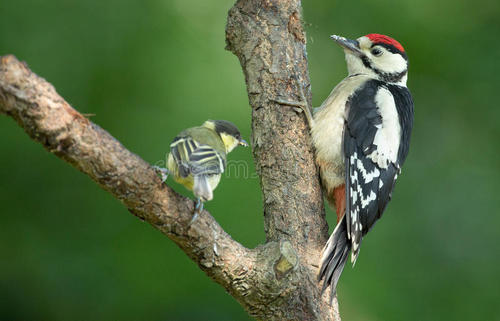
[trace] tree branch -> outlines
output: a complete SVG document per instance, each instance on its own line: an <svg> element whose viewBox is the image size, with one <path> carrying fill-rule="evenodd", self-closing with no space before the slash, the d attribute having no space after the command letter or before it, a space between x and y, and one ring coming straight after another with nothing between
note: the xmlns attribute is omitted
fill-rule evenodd
<svg viewBox="0 0 500 321"><path fill-rule="evenodd" d="M49 152L53 153L84 173L117 198L135 215L148 222L171 239L211 277L232 293L238 292L238 281L256 261L256 254L233 240L220 226L208 212L204 211L194 223L189 226L193 211L193 201L178 194L162 183L148 163L126 149L108 133L81 115L57 94L53 86L30 71L28 67L12 56L0 57L0 112L13 117L32 139L42 144Z"/></svg>
<svg viewBox="0 0 500 321"><path fill-rule="evenodd" d="M326 221L318 170L315 164L314 153L305 117L297 113L296 108L305 105L307 109L311 101L310 83L307 64L306 39L302 25L300 0L238 0L229 12L226 30L227 48L237 56L244 71L249 99L252 109L252 144L257 170L260 176L264 203L265 228L268 241L289 240L298 253L302 271L302 282L295 292L296 300L291 300L281 306L282 311L294 311L281 315L281 319L312 320L339 320L337 300L331 308L319 290L316 282L317 264L321 250L328 236L328 227ZM296 305L297 301L303 305L299 310Z"/></svg>
<svg viewBox="0 0 500 321"><path fill-rule="evenodd" d="M226 32L227 46L239 59L245 75L250 103L252 107L253 150L262 188L267 243L254 249L247 249L230 237L206 210L190 226L194 205L193 201L178 194L162 183L150 165L124 147L108 133L81 115L57 94L53 86L30 71L28 67L12 56L0 57L0 112L13 117L32 139L42 144L45 148L87 175L117 198L135 215L148 222L170 238L214 280L220 284L254 317L263 320L339 320L337 301L331 307L316 282L317 264L321 249L327 238L327 227L319 178L307 124L295 108L310 105L311 98L305 46L305 35L301 23L300 0L239 0L229 12Z"/></svg>
<svg viewBox="0 0 500 321"><path fill-rule="evenodd" d="M311 98L305 46L305 36L301 23L300 0L241 0L230 10L226 31L227 46L239 59L245 75L250 103L252 108L253 148L257 169L260 175L264 202L264 213L268 241L292 237L290 242L300 251L319 251L326 240L327 230L322 194L307 123L304 116L300 116L294 108L301 104L310 105Z"/></svg>

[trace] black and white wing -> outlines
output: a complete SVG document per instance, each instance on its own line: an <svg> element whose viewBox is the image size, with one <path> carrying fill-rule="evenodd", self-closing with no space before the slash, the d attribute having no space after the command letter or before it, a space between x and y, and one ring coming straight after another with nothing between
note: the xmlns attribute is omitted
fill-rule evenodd
<svg viewBox="0 0 500 321"><path fill-rule="evenodd" d="M388 84L375 80L370 80L352 96L348 103L348 114L345 125L343 138L344 156L346 171L346 221L347 235L351 242L352 248L351 262L354 264L359 254L359 249L362 238L373 226L383 213L391 197L396 178L407 155L413 120L413 103L410 93L406 87Z"/></svg>
<svg viewBox="0 0 500 321"><path fill-rule="evenodd" d="M346 204L345 214L336 227L325 246L323 251L318 279L323 281L323 292L329 285L331 289L331 301L333 299L338 281L347 260L350 250L352 254L351 258L353 265L359 254L360 244L364 235L370 230L383 213L390 199L397 176L408 153L410 136L413 122L413 101L407 88L375 80L369 80L349 97L346 107L346 116L343 135L343 150L345 166L345 176Z"/></svg>
<svg viewBox="0 0 500 321"><path fill-rule="evenodd" d="M225 167L225 156L220 153L208 145L199 143L190 137L188 136L177 136L171 144L170 149L173 158L178 166L179 172L179 176L184 177L191 175L195 176L202 175L212 175L223 174Z"/></svg>
<svg viewBox="0 0 500 321"><path fill-rule="evenodd" d="M360 244L363 237L381 216L390 199L396 178L407 155L413 120L413 101L407 88L382 82L377 80L370 80L350 96L346 106L347 116L345 122L343 136L343 150L345 166L346 213L336 227L325 246L323 251L318 279L323 281L323 292L329 285L331 289L331 301L333 299L338 281L347 260L348 254L352 252L352 262L354 263L359 253Z"/></svg>

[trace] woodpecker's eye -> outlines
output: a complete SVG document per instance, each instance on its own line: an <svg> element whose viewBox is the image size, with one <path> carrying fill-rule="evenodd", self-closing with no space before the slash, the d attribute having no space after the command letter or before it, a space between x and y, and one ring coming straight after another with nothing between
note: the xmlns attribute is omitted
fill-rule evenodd
<svg viewBox="0 0 500 321"><path fill-rule="evenodd" d="M381 56L383 52L382 50L378 48L375 48L371 50L372 55L377 56Z"/></svg>

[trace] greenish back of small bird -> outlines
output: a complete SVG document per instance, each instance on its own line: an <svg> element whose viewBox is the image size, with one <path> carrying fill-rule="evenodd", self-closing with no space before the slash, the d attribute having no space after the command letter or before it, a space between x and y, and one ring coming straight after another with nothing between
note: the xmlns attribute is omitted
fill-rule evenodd
<svg viewBox="0 0 500 321"><path fill-rule="evenodd" d="M224 144L219 134L213 130L203 126L189 128L181 132L178 136L184 136L191 137L197 142L201 144L210 146L222 156L225 161L226 157L226 149Z"/></svg>

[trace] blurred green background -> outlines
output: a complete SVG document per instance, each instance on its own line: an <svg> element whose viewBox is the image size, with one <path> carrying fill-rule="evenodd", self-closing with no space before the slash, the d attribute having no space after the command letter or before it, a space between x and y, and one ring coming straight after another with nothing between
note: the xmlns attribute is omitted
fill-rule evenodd
<svg viewBox="0 0 500 321"><path fill-rule="evenodd" d="M353 38L373 32L391 35L401 42L410 56L409 86L416 102L416 116L410 155L384 218L365 240L355 269L346 268L339 286L341 313L345 321L420 320L500 320L500 230L500 123L500 62L500 2L496 0L467 1L443 0L399 1L395 0L327 1L303 1L314 105L318 105L347 73L342 51L327 37L333 33ZM12 119L0 115L0 320L250 320L244 311L222 288L210 280L166 237L128 213L122 205L92 181L31 141ZM172 138L183 128L202 123L206 119L230 119L239 126L245 138L250 138L250 111L242 72L236 57L224 50L226 13L234 1L156 0L136 1L40 0L0 0L0 55L11 53L28 63L32 70L51 82L65 99L82 113L96 114L90 118L147 161L155 163L163 159ZM215 194L217 198L206 205L227 232L249 248L264 241L261 197L257 178L225 177ZM239 148L229 158L247 161L254 172L250 150ZM169 180L170 185L187 196L183 188Z"/></svg>

